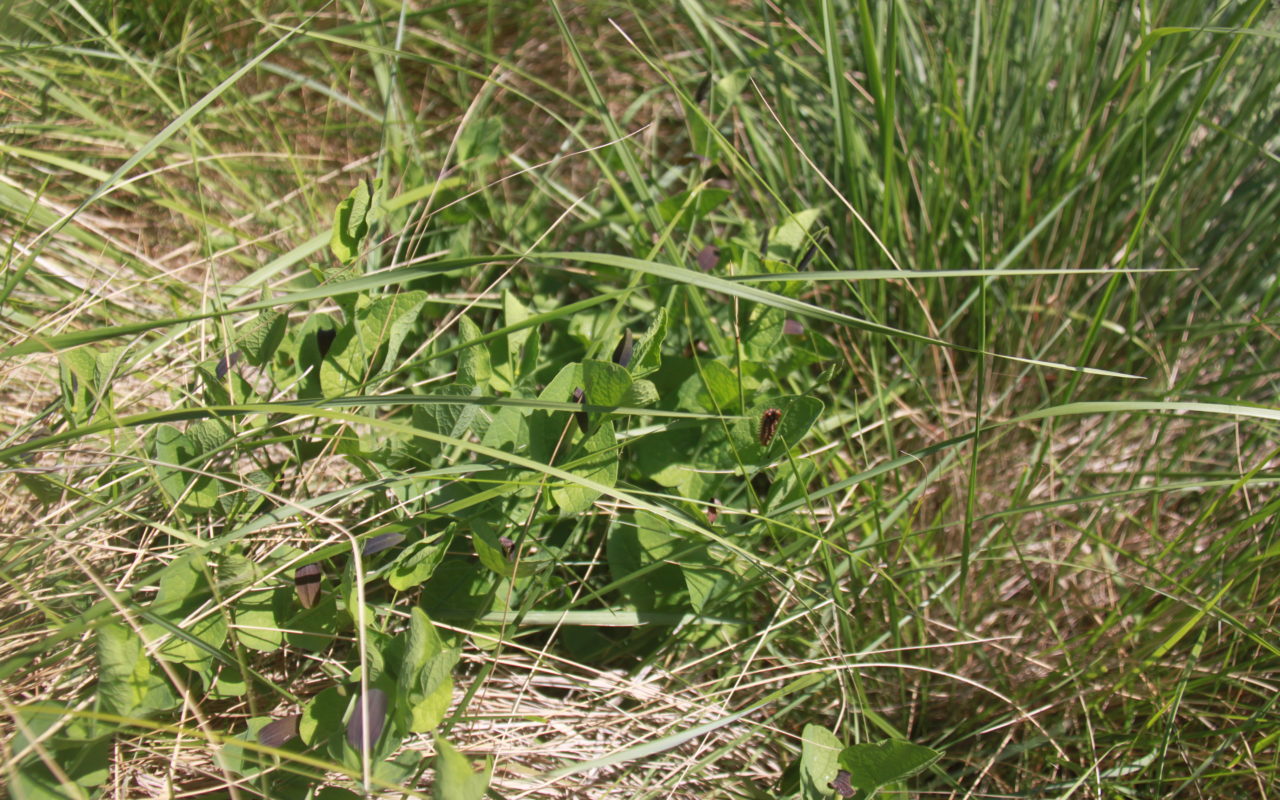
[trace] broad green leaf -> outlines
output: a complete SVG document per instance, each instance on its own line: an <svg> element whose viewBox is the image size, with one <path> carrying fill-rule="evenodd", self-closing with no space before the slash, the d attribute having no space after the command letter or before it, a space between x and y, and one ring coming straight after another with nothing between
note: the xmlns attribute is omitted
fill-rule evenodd
<svg viewBox="0 0 1280 800"><path fill-rule="evenodd" d="M386 353L378 372L385 371L392 366L404 340L418 322L422 308L428 300L427 292L414 290L379 298L357 313L357 328L362 341L362 350L370 354L376 353L381 346L386 345Z"/></svg>
<svg viewBox="0 0 1280 800"><path fill-rule="evenodd" d="M359 598L355 578L355 568L354 563L349 561L342 570L337 595L343 609L354 623L359 624Z"/></svg>
<svg viewBox="0 0 1280 800"><path fill-rule="evenodd" d="M223 667L219 672L215 681L211 696L216 698L227 699L245 696L248 691L248 683L236 668Z"/></svg>
<svg viewBox="0 0 1280 800"><path fill-rule="evenodd" d="M77 716L77 710L44 701L37 707L9 708L10 720L19 723L13 726L12 737L6 744L6 754L24 753L28 754L17 764L10 762L6 771L9 782L6 787L16 800L30 798L90 798L98 793L85 793L82 789L100 786L109 779L114 738L105 732L105 727L92 720ZM56 779L45 760L55 763L61 775Z"/></svg>
<svg viewBox="0 0 1280 800"><path fill-rule="evenodd" d="M409 731L417 733L427 732L438 726L443 720L450 706L453 690L452 671L460 655L460 650L446 648L438 635L432 622L420 608L415 607L410 610L410 623L397 690L402 701L410 710Z"/></svg>
<svg viewBox="0 0 1280 800"><path fill-rule="evenodd" d="M632 384L632 380L628 371L624 368L610 361L588 360L582 364L583 382L587 404L605 406L617 406L622 405Z"/></svg>
<svg viewBox="0 0 1280 800"><path fill-rule="evenodd" d="M488 789L492 767L488 760L479 772L473 770L471 763L447 741L440 737L436 737L435 742L437 753L435 762L436 778L433 788L433 797L437 800L482 800Z"/></svg>
<svg viewBox="0 0 1280 800"><path fill-rule="evenodd" d="M400 671L402 682L400 688L417 685L418 676L430 659L441 651L443 644L430 619L421 608L415 606L410 608L410 623L407 631Z"/></svg>
<svg viewBox="0 0 1280 800"><path fill-rule="evenodd" d="M86 346L59 352L60 374L60 386L64 412L71 421L80 424L106 417L111 413L111 390L124 349L119 347L97 352Z"/></svg>
<svg viewBox="0 0 1280 800"><path fill-rule="evenodd" d="M109 743L103 742L87 750L74 750L58 749L51 753L47 742L43 747L45 757L57 761L60 773L70 779L66 782L55 776L46 763L38 756L32 755L8 770L10 781L6 788L15 800L74 800L80 798L87 799L98 795L85 789L101 785L110 774L110 752ZM82 763L86 757L92 755L96 763L90 766Z"/></svg>
<svg viewBox="0 0 1280 800"><path fill-rule="evenodd" d="M498 534L481 518L471 520L470 525L472 532L472 543L480 562L495 573L508 578L514 576L514 567L507 558L506 553L500 542Z"/></svg>
<svg viewBox="0 0 1280 800"><path fill-rule="evenodd" d="M120 375L127 350L123 347L112 347L99 352L95 355L94 376L94 388L104 405L109 402L111 385Z"/></svg>
<svg viewBox="0 0 1280 800"><path fill-rule="evenodd" d="M661 202L657 209L664 222L670 222L680 215L676 228L687 229L691 223L713 211L728 199L730 191L700 186L693 189L679 193Z"/></svg>
<svg viewBox="0 0 1280 800"><path fill-rule="evenodd" d="M195 365L194 372L199 377L204 399L206 405L222 405L237 401L245 401L253 396L252 389L233 367L226 366L229 362L223 357L204 361ZM235 363L239 363L240 355L238 350L232 353Z"/></svg>
<svg viewBox="0 0 1280 800"><path fill-rule="evenodd" d="M367 224L367 217L373 201L371 184L365 181L360 181L348 195L352 202L350 215L344 222L344 233L349 237L357 237L361 235L364 228Z"/></svg>
<svg viewBox="0 0 1280 800"><path fill-rule="evenodd" d="M73 788L65 786L61 782L38 757L29 757L21 762L12 772L12 783L9 788L17 800L68 800L68 798L87 797L84 792L76 792Z"/></svg>
<svg viewBox="0 0 1280 800"><path fill-rule="evenodd" d="M820 400L807 396L784 396L771 398L758 398L748 410L743 419L738 420L731 428L731 438L738 455L744 463L752 464L779 457L789 448L794 447L802 440L821 413L824 406ZM772 408L781 411L781 417L774 435L767 447L760 445L761 420L765 411Z"/></svg>
<svg viewBox="0 0 1280 800"><path fill-rule="evenodd" d="M244 589L262 579L264 574L262 566L247 557L237 549L223 552L217 557L217 578L220 586L224 592ZM297 555L297 550L283 546L272 552L272 557L292 557Z"/></svg>
<svg viewBox="0 0 1280 800"><path fill-rule="evenodd" d="M567 320L569 335L580 342L590 350L599 343L599 338L603 333L604 328L608 323L608 318L597 311L592 313L575 314Z"/></svg>
<svg viewBox="0 0 1280 800"><path fill-rule="evenodd" d="M685 426L647 436L631 450L642 473L660 485L678 489L682 496L690 498L704 498L704 489L711 478L706 472L707 466L719 463L721 457L715 452L723 449L725 440L718 423L713 422L701 429Z"/></svg>
<svg viewBox="0 0 1280 800"><path fill-rule="evenodd" d="M343 719L349 700L340 687L333 686L322 691L309 701L303 708L302 718L299 722L299 735L303 742L310 746L343 732Z"/></svg>
<svg viewBox="0 0 1280 800"><path fill-rule="evenodd" d="M713 95L722 102L728 104L733 104L747 87L751 85L751 69L737 69L729 72L714 82Z"/></svg>
<svg viewBox="0 0 1280 800"><path fill-rule="evenodd" d="M357 334L354 324L348 324L338 330L327 355L320 363L319 373L322 396L326 398L336 398L356 393L372 374L373 352L366 350L364 339Z"/></svg>
<svg viewBox="0 0 1280 800"><path fill-rule="evenodd" d="M170 425L160 425L155 428L153 439L157 464L155 468L161 489L167 494L172 502L176 502L181 498L183 510L193 513L210 510L218 501L219 483L212 477L198 474L192 470L198 465L194 463L200 447L187 436Z"/></svg>
<svg viewBox="0 0 1280 800"><path fill-rule="evenodd" d="M426 613L465 614L471 613L478 616L488 610L497 577L490 571L476 562L453 559L446 559L424 585L422 601Z"/></svg>
<svg viewBox="0 0 1280 800"><path fill-rule="evenodd" d="M524 363L522 356L524 345L534 331L528 328L523 328L492 341L492 376L491 389L496 392L509 392L514 388L521 377L520 370ZM529 309L510 291L504 291L502 297L505 325L509 327L519 325L531 316Z"/></svg>
<svg viewBox="0 0 1280 800"><path fill-rule="evenodd" d="M64 412L73 423L80 424L88 421L96 402L96 394L95 369L97 360L94 351L87 346L58 352L58 358L60 365L60 386Z"/></svg>
<svg viewBox="0 0 1280 800"><path fill-rule="evenodd" d="M291 355L304 368L316 368L323 357L327 355L327 347L322 350L319 334L326 331L336 332L342 326L339 320L328 314L323 312L308 315L302 323L288 332L285 343L285 353Z"/></svg>
<svg viewBox="0 0 1280 800"><path fill-rule="evenodd" d="M327 357L337 333L343 326L333 317L324 313L309 314L302 324L290 330L280 351L281 357L273 362L273 373L280 384L291 381L298 383L298 398L313 398L322 396L320 366Z"/></svg>
<svg viewBox="0 0 1280 800"><path fill-rule="evenodd" d="M636 512L634 525L618 525L611 528L606 551L611 575L614 581L622 581L634 573L636 577L623 583L621 590L638 611L670 610L681 607L683 600L680 593L686 588L682 571L667 560L679 545L679 541L669 533L669 527L664 520L646 512Z"/></svg>
<svg viewBox="0 0 1280 800"><path fill-rule="evenodd" d="M504 126L502 116L491 113L481 113L472 118L458 135L457 151L458 155L458 162L465 170L474 171L494 162L505 153L500 142Z"/></svg>
<svg viewBox="0 0 1280 800"><path fill-rule="evenodd" d="M774 362L779 354L779 343L782 337L786 316L781 309L758 306L753 314L746 334L743 338L743 346L746 356L750 359L766 363Z"/></svg>
<svg viewBox="0 0 1280 800"><path fill-rule="evenodd" d="M111 777L113 749L113 739L104 736L97 739L81 743L73 743L71 747L59 751L66 756L63 769L76 784L83 787L95 787L103 785Z"/></svg>
<svg viewBox="0 0 1280 800"><path fill-rule="evenodd" d="M790 261L800 258L809 245L809 233L821 214L821 210L810 208L793 213L776 226L770 233L766 254L768 259L776 261Z"/></svg>
<svg viewBox="0 0 1280 800"><path fill-rule="evenodd" d="M706 610L715 588L724 576L724 571L717 566L706 546L698 546L693 550L680 556L678 560L689 596L691 606L695 612L702 613Z"/></svg>
<svg viewBox="0 0 1280 800"><path fill-rule="evenodd" d="M105 711L129 717L143 717L155 711L170 708L175 704L176 698L168 683L153 669L152 662L145 653L142 640L126 627L112 623L99 626L97 633L98 665L98 692Z"/></svg>
<svg viewBox="0 0 1280 800"><path fill-rule="evenodd" d="M437 686L433 690L422 695L411 707L411 718L409 730L414 733L424 733L436 729L445 718L451 705L453 696L453 687L452 680Z"/></svg>
<svg viewBox="0 0 1280 800"><path fill-rule="evenodd" d="M243 775L257 767L261 762L261 757L257 752L232 744L222 748L216 756L223 767L233 773ZM272 718L264 716L250 718L246 729L230 738L234 740L257 743L259 730L272 722Z"/></svg>
<svg viewBox="0 0 1280 800"><path fill-rule="evenodd" d="M562 464L569 460L568 453L572 439L576 435L580 435L576 422L568 411L551 411L516 408L503 408L497 413L493 425L497 426L508 410L513 411L526 421L529 458L550 464L554 457L556 464ZM573 401L574 390L583 386L582 365L577 362L565 365L538 395L539 400L565 403Z"/></svg>
<svg viewBox="0 0 1280 800"><path fill-rule="evenodd" d="M483 335L478 326L464 314L458 318L458 325L460 344L475 343L459 351L457 371L457 382L478 387L482 393L488 389L492 373L488 349L484 342L476 342Z"/></svg>
<svg viewBox="0 0 1280 800"><path fill-rule="evenodd" d="M274 652L281 646L283 635L273 609L273 591L261 591L247 594L237 599L233 607L237 639L241 645L251 649L266 652Z"/></svg>
<svg viewBox="0 0 1280 800"><path fill-rule="evenodd" d="M707 602L724 573L710 553L706 545L674 532L666 520L645 512L636 512L636 540L642 553L642 563L671 565L678 569L693 610L700 613L706 608Z"/></svg>
<svg viewBox="0 0 1280 800"><path fill-rule="evenodd" d="M265 310L259 313L259 317L236 338L236 348L240 350L248 362L255 366L261 366L269 362L283 339L287 323L287 316L282 312L275 310Z"/></svg>
<svg viewBox="0 0 1280 800"><path fill-rule="evenodd" d="M404 591L428 580L442 561L452 540L452 533L448 532L443 536L436 536L410 544L397 556L388 575L388 583L398 591Z"/></svg>
<svg viewBox="0 0 1280 800"><path fill-rule="evenodd" d="M240 476L248 486L244 488L232 485L225 481L221 482L224 489L219 499L231 517L233 510L243 514L251 513L267 500L269 494L275 489L275 480L271 473L265 470L251 470Z"/></svg>
<svg viewBox="0 0 1280 800"><path fill-rule="evenodd" d="M200 381L207 404L212 405L228 404L233 396L237 398L243 398L250 396L241 390L248 385L240 375L238 368L242 361L242 353L238 350L218 350L224 355L195 364L193 371Z"/></svg>
<svg viewBox="0 0 1280 800"><path fill-rule="evenodd" d="M214 657L205 646L201 646L200 642L216 650L225 642L228 630L227 624L223 615L216 611L209 611L199 620L191 624L179 626L180 634L174 632L158 650L158 655L166 660L182 662L194 668L200 664L208 661ZM164 629L157 626L144 626L144 631L149 635L161 633Z"/></svg>
<svg viewBox="0 0 1280 800"><path fill-rule="evenodd" d="M192 598L197 586L203 586L204 578L205 558L195 553L189 552L178 557L166 567L159 580L157 593L151 605L151 611L167 618L176 613L191 600L198 602L198 598Z"/></svg>
<svg viewBox="0 0 1280 800"><path fill-rule="evenodd" d="M535 376L539 365L539 356L541 348L541 343L538 328L532 328L530 336L523 341L519 353L519 364L516 373L517 379L520 384L531 382Z"/></svg>
<svg viewBox="0 0 1280 800"><path fill-rule="evenodd" d="M827 800L833 795L830 785L839 770L839 758L844 744L828 730L818 725L809 724L804 727L801 760L802 800Z"/></svg>
<svg viewBox="0 0 1280 800"><path fill-rule="evenodd" d="M418 403L412 407L412 416L414 427L454 438L464 438L479 410L478 405L455 403ZM407 445L413 450L420 454L424 460L430 460L440 454L442 447L440 443L433 440L422 438L415 438ZM472 385L455 383L437 388L432 393L437 395L465 397L475 394L475 389Z"/></svg>
<svg viewBox="0 0 1280 800"><path fill-rule="evenodd" d="M740 401L738 376L730 367L718 360L701 359L697 362L699 370L681 388L681 397L692 400L688 406L701 409L714 414L734 414L741 407Z"/></svg>
<svg viewBox="0 0 1280 800"><path fill-rule="evenodd" d="M367 668L367 679L370 685L376 682L382 682L387 674L386 656L384 654L392 650L392 636L380 630L370 627L365 632L367 643L365 650L366 660L364 666L358 666L352 673L352 679L358 679L362 669ZM366 623L376 620L377 616L374 608L366 606L365 617Z"/></svg>
<svg viewBox="0 0 1280 800"><path fill-rule="evenodd" d="M330 247L334 255L344 264L353 261L358 254L362 241L368 233L371 220L370 214L374 201L374 186L371 181L366 180L358 183L335 210L333 229L330 241Z"/></svg>
<svg viewBox="0 0 1280 800"><path fill-rule="evenodd" d="M501 647L506 634L504 621L512 610L511 603L513 592L509 580L492 574L488 569L483 570L493 578L493 591L485 600L485 608L490 612L471 624L472 644L482 650L496 650ZM496 614L498 622L489 622Z"/></svg>
<svg viewBox="0 0 1280 800"><path fill-rule="evenodd" d="M358 300L353 323L339 330L320 369L320 383L325 397L339 397L352 393L391 364L401 344L418 319L420 310L427 300L426 292L412 291L370 300L363 296Z"/></svg>
<svg viewBox="0 0 1280 800"><path fill-rule="evenodd" d="M660 398L657 388L652 382L646 379L639 379L632 382L620 404L627 407L642 408L656 404Z"/></svg>
<svg viewBox="0 0 1280 800"><path fill-rule="evenodd" d="M816 471L816 467L810 458L782 465L777 471L777 477L769 494L771 498L770 506L780 506L794 501L799 503L807 494L807 490Z"/></svg>
<svg viewBox="0 0 1280 800"><path fill-rule="evenodd" d="M71 709L62 704L41 703L39 708L21 707L17 709L17 721L22 723L13 727L11 739L5 743L11 748L9 752L25 750L37 742L48 741L47 731L72 715ZM63 732L69 732L70 724L63 728Z"/></svg>
<svg viewBox="0 0 1280 800"><path fill-rule="evenodd" d="M568 472L610 487L616 484L618 472L618 451L616 447L614 424L610 419L594 423L592 431L588 438L581 440L574 452L573 460L563 465ZM572 514L589 509L600 495L600 491L573 483L563 483L555 486L550 493L564 515Z"/></svg>
<svg viewBox="0 0 1280 800"><path fill-rule="evenodd" d="M393 786L404 785L417 773L422 769L423 756L414 749L407 749L392 758L379 761L373 765L373 770L372 774L374 781ZM391 795L395 798L402 795ZM318 796L316 800L324 800Z"/></svg>
<svg viewBox="0 0 1280 800"><path fill-rule="evenodd" d="M616 483L618 471L618 455L613 423L600 413L587 414L588 434L574 443L574 438L581 435L577 419L568 412L504 408L498 413L490 432L501 422L511 426L506 411L518 412L520 419L527 421L525 430L515 430L516 435L527 433L530 457L549 463L553 462L574 474L610 487ZM565 366L539 395L539 399L556 402L571 402L576 389L587 383L586 374L592 376L585 399L588 404L612 406L619 405L631 382L626 370L611 362L591 361L586 365L574 363ZM554 485L551 496L565 515L588 509L600 495L600 491L573 484Z"/></svg>
<svg viewBox="0 0 1280 800"><path fill-rule="evenodd" d="M541 461L537 452L531 452L531 439L533 435L530 424L531 414L529 409L508 406L500 408L490 421L481 440L482 445L492 448L528 456ZM542 430L538 440L544 440L550 431ZM547 417L538 417L540 422Z"/></svg>
<svg viewBox="0 0 1280 800"><path fill-rule="evenodd" d="M353 261L358 253L360 240L366 232L358 229L359 236L354 237L348 232L353 215L354 199L349 197L341 201L335 210L334 221L330 241L330 250L339 261L346 263Z"/></svg>
<svg viewBox="0 0 1280 800"><path fill-rule="evenodd" d="M657 371L661 364L661 348L665 339L667 328L668 316L665 308L660 308L655 318L646 332L636 343L632 360L629 369L633 376L638 377Z"/></svg>
<svg viewBox="0 0 1280 800"><path fill-rule="evenodd" d="M336 608L336 599L334 593L328 590L327 584L317 604L313 608L300 610L283 625L286 639L290 646L302 650L316 652L329 648L337 637L337 628L340 620Z"/></svg>
<svg viewBox="0 0 1280 800"><path fill-rule="evenodd" d="M156 652L162 659L194 665L209 661L213 657L207 648L219 649L227 637L227 624L223 613L218 610L204 607L205 600L212 596L207 589L203 558L194 554L184 554L169 565L160 579L158 592L149 609L152 613L168 622L170 627L158 624L143 625L143 634L149 639L168 637ZM188 618L198 612L199 619L189 623Z"/></svg>
<svg viewBox="0 0 1280 800"><path fill-rule="evenodd" d="M850 783L868 796L885 785L902 780L928 767L942 756L941 752L909 742L896 740L888 740L877 743L858 744L843 749L839 754L839 765L850 773Z"/></svg>
<svg viewBox="0 0 1280 800"><path fill-rule="evenodd" d="M232 431L225 422L217 418L207 418L188 424L185 435L195 447L195 455L201 455L214 452L232 438Z"/></svg>

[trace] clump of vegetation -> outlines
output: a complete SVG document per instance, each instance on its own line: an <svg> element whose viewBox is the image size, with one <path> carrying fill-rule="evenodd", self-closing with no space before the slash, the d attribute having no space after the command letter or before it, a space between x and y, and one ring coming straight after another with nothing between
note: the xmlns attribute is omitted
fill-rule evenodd
<svg viewBox="0 0 1280 800"><path fill-rule="evenodd" d="M185 796L280 797L867 797L908 792L1092 796L1250 795L1270 783L1276 758L1275 501L1275 293L1276 16L1267 3L1025 4L682 4L669 20L630 6L466 3L437 7L250 3L28 3L13 3L7 22L1 221L6 236L3 317L4 638L0 642L6 781L15 797Z"/></svg>

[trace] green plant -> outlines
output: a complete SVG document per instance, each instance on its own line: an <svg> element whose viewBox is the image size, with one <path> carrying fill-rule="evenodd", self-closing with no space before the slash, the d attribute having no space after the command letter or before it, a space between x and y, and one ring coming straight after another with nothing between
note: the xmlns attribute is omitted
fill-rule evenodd
<svg viewBox="0 0 1280 800"><path fill-rule="evenodd" d="M267 797L582 795L796 797L928 791L1106 796L1249 793L1274 773L1275 563L1273 324L1275 32L1266 4L1139 3L1129 14L1104 3L816 3L752 8L685 1L670 25L640 6L452 4L14 4L6 24L0 220L6 235L3 314L5 516L2 683L7 781L17 797L226 792Z"/></svg>

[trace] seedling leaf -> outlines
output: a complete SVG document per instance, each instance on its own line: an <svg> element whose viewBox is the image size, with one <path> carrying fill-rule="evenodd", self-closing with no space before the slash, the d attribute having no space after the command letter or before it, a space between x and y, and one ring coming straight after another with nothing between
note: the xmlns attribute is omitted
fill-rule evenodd
<svg viewBox="0 0 1280 800"><path fill-rule="evenodd" d="M98 680L99 696L106 711L124 716L141 717L158 710L171 707L175 701L175 696L167 683L153 671L152 662L144 652L142 640L128 628L114 624L104 624L98 628L97 637L99 671Z"/></svg>
<svg viewBox="0 0 1280 800"><path fill-rule="evenodd" d="M877 743L856 744L839 752L839 765L849 772L852 785L869 795L887 784L902 780L928 767L942 756L941 752L909 742L896 740L888 740Z"/></svg>
<svg viewBox="0 0 1280 800"><path fill-rule="evenodd" d="M801 784L803 800L828 800L832 794L831 783L835 778L839 768L839 758L844 744L827 729L817 725L809 724L804 727L801 760Z"/></svg>
<svg viewBox="0 0 1280 800"><path fill-rule="evenodd" d="M483 768L478 772L474 771L470 762L442 737L436 737L436 779L433 790L433 797L437 800L481 800L488 789L492 767L491 763L486 760Z"/></svg>

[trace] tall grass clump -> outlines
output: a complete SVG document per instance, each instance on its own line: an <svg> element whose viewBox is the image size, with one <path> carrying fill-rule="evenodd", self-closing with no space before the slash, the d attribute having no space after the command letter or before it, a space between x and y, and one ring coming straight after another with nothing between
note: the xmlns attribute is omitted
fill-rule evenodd
<svg viewBox="0 0 1280 800"><path fill-rule="evenodd" d="M1267 797L1280 759L1277 501L1277 296L1278 15L1270 2L1039 2L585 3L17 2L4 6L0 192L3 545L0 549L0 704L5 782L13 797L648 797Z"/></svg>

